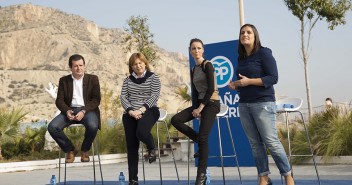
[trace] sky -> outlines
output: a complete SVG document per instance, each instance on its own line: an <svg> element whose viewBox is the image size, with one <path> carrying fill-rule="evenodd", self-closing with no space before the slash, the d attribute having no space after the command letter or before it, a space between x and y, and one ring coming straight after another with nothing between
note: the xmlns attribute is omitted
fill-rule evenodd
<svg viewBox="0 0 352 185"><path fill-rule="evenodd" d="M127 27L126 21L132 16L147 16L151 32L154 33L154 41L160 47L172 52L179 52L188 57L188 45L191 38L200 38L206 44L233 40L237 40L240 27L238 0L137 0L125 0L121 1L111 0L62 0L58 1L50 0L0 0L0 6L6 6L27 3L55 8L67 13L79 15L88 20L95 22L98 26L108 28L122 28ZM301 97L306 103L306 93L303 64L300 51L300 22L288 9L282 0L244 0L244 15L245 23L255 24L259 32L262 45L271 49L277 62L279 74L279 81L275 88L277 95L292 97ZM350 103L352 99L352 15L350 11L346 16L347 24L337 27L332 31L328 29L328 24L324 21L319 21L313 29L311 43L309 50L309 72L312 101L313 107L322 105L327 97L332 98L333 102ZM305 102L303 108L307 107Z"/></svg>

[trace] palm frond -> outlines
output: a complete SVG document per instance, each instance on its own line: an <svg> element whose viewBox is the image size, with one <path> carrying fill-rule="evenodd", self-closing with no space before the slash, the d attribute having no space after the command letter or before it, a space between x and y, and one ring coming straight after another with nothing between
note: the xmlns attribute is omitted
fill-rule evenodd
<svg viewBox="0 0 352 185"><path fill-rule="evenodd" d="M190 102L191 100L191 96L188 92L189 90L187 86L182 87L181 85L181 87L177 87L176 91L175 93L180 96L183 101L184 99L184 102Z"/></svg>

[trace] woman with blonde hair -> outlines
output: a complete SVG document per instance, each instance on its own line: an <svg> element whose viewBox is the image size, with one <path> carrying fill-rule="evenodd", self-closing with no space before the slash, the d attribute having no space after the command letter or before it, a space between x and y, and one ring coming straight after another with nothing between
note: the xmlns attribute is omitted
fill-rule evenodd
<svg viewBox="0 0 352 185"><path fill-rule="evenodd" d="M157 121L160 115L159 109L157 106L157 102L159 98L161 85L159 77L154 73L150 71L149 62L142 53L133 53L129 60L129 70L130 74L123 82L120 99L125 112L122 117L124 127L127 146L128 167L129 175L129 185L138 185L138 150L140 141L147 145L146 146L148 150L148 160L150 164L156 160L155 145L151 131L152 128Z"/></svg>

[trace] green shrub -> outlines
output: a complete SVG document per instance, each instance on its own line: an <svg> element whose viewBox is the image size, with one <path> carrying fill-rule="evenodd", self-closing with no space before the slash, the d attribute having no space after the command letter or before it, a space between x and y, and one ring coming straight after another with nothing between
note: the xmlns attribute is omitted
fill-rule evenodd
<svg viewBox="0 0 352 185"><path fill-rule="evenodd" d="M167 142L167 139L168 135L166 131L165 124L162 122L158 122L159 134L160 148L162 148L162 144ZM172 124L170 122L171 119L169 115L165 120L166 123L169 131L170 133L170 137L174 137L177 136L178 132L176 128L172 126ZM151 131L152 136L153 134L153 138L154 140L156 146L157 144L157 137L156 128L156 124L155 124Z"/></svg>
<svg viewBox="0 0 352 185"><path fill-rule="evenodd" d="M1 108L0 111L0 150L2 146L8 147L6 146L8 145L12 145L14 142L16 145L17 139L16 141L18 134L18 127L19 121L23 119L26 114L27 113L23 113L22 109L18 109L12 108L12 110L11 111L4 109L6 108ZM9 153L5 154L7 157L11 157L12 153L16 153L16 149L7 148L9 151ZM7 151L3 151L5 149L2 149L2 154L4 152L6 153ZM0 159L2 159L2 157L0 154Z"/></svg>
<svg viewBox="0 0 352 185"><path fill-rule="evenodd" d="M24 155L22 156L27 156L30 154L31 150L30 146L25 141L23 138L19 138L14 142L8 142L2 145L2 155L6 160L12 159L17 156Z"/></svg>
<svg viewBox="0 0 352 185"><path fill-rule="evenodd" d="M39 160L47 160L54 159L58 158L59 154L59 152L57 151L49 151L43 150L41 151L36 151L32 153L30 154L32 155L21 155L13 157L14 160L24 161Z"/></svg>
<svg viewBox="0 0 352 185"><path fill-rule="evenodd" d="M351 155L352 153L352 142L351 138L352 134L352 112L347 112L349 113L343 113L342 115L333 118L330 127L329 143L328 144L326 154L324 155L324 159L328 160L330 156L340 156Z"/></svg>
<svg viewBox="0 0 352 185"><path fill-rule="evenodd" d="M127 152L124 129L122 123L117 123L112 126L110 126L107 124L102 124L102 127L97 136L99 140L99 149L102 154L122 153L126 153Z"/></svg>
<svg viewBox="0 0 352 185"><path fill-rule="evenodd" d="M326 162L333 156L339 156L352 155L352 142L351 138L352 132L352 112L338 107L333 107L329 109L313 115L309 121L309 124L307 124L308 133L311 141L314 154L317 155L323 156L324 161ZM302 123L299 124L300 129L296 130L294 137L292 137L292 154L310 154L310 151ZM311 157L295 157L292 162L298 162Z"/></svg>
<svg viewBox="0 0 352 185"><path fill-rule="evenodd" d="M46 127L37 128L33 128L27 127L23 135L23 138L26 143L31 149L31 153L32 153L44 150L45 139Z"/></svg>
<svg viewBox="0 0 352 185"><path fill-rule="evenodd" d="M289 149L288 142L288 133L287 129L282 127L278 129L278 136L287 154L288 154L288 147ZM291 146L292 149L292 139L293 141L296 136L297 136L298 130L298 126L295 124L289 126L290 130Z"/></svg>
<svg viewBox="0 0 352 185"><path fill-rule="evenodd" d="M80 149L84 138L85 128L84 126L76 126L72 127L69 127L65 129L65 132L67 136L71 141L75 147L76 149Z"/></svg>
<svg viewBox="0 0 352 185"><path fill-rule="evenodd" d="M1 151L2 157L7 160L14 156L18 153L18 148L17 148L15 143L9 143L11 142L7 143L6 143L1 146L2 150Z"/></svg>

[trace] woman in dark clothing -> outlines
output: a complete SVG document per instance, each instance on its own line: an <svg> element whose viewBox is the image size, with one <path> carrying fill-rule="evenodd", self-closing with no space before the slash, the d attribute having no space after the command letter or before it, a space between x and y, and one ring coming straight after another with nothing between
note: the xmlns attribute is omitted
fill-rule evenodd
<svg viewBox="0 0 352 185"><path fill-rule="evenodd" d="M286 181L286 185L295 185L291 173L291 167L284 149L278 137L276 127L276 115L275 94L273 86L278 80L278 72L275 60L270 49L261 46L258 31L252 24L245 24L240 28L238 49L239 57L238 65L236 73L238 81L230 82L229 88L240 91L239 110L241 123L251 146L253 156L255 160L259 178L259 185L271 185L272 183L268 175L270 172L268 162L268 157L266 147L268 148L282 176L284 176Z"/></svg>
<svg viewBox="0 0 352 185"><path fill-rule="evenodd" d="M206 172L208 156L208 137L217 113L220 111L220 104L216 80L216 75L212 63L203 58L204 49L203 42L199 39L192 39L190 42L190 52L196 64L192 71L191 79L192 91L192 99L193 105L183 110L172 117L171 122L174 127L198 144L199 150L199 160L195 185L201 185L205 184L206 178ZM192 128L185 124L187 122L195 118L200 118L200 124L199 133L195 132Z"/></svg>
<svg viewBox="0 0 352 185"><path fill-rule="evenodd" d="M129 68L130 76L125 79L122 87L120 99L125 112L123 115L122 119L125 131L127 147L128 166L129 176L129 185L138 185L138 150L140 141L146 144L148 151L148 159L150 164L156 160L155 145L153 138L150 132L152 128L159 118L160 113L157 104L160 94L160 90L161 86L159 77L150 71L148 61L142 53L133 53L129 60Z"/></svg>

